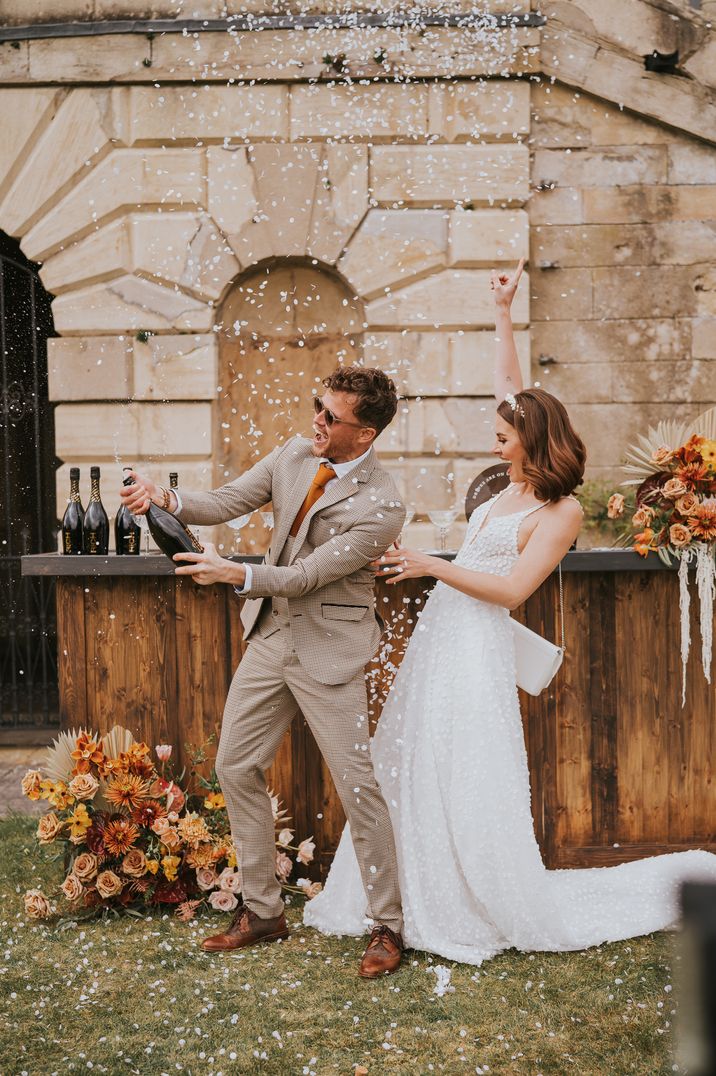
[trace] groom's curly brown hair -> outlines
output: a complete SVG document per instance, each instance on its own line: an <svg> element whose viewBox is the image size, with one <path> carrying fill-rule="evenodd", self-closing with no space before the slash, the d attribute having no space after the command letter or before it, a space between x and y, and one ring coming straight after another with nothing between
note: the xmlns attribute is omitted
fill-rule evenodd
<svg viewBox="0 0 716 1076"><path fill-rule="evenodd" d="M398 395L394 381L380 369L355 365L339 366L327 377L323 379L324 386L331 391L354 395L359 398L353 409L356 419L367 427L375 428L379 433L388 426L397 411Z"/></svg>

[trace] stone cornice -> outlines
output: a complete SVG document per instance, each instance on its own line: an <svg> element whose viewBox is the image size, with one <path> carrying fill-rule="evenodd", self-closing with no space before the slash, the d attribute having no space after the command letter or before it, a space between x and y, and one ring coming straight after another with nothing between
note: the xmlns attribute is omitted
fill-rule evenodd
<svg viewBox="0 0 716 1076"><path fill-rule="evenodd" d="M497 17L510 35L513 52L508 61L477 41L466 47L465 31L473 22L467 14L419 16L421 26L404 16L351 13L342 15L246 16L229 20L138 20L55 24L58 35L46 39L48 24L0 30L0 85L89 85L237 81L278 82L335 81L365 79L384 82L437 78L546 77L613 103L629 111L712 144L716 143L716 35L701 14L665 0L555 0L544 11ZM679 48L679 74L655 74L644 69L644 55L652 50L669 51ZM91 51L81 35L95 33ZM197 34L205 38L206 46L196 53Z"/></svg>

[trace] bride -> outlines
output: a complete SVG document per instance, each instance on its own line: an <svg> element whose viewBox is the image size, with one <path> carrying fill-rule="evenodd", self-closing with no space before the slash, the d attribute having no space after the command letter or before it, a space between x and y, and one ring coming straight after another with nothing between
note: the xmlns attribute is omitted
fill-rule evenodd
<svg viewBox="0 0 716 1076"><path fill-rule="evenodd" d="M371 747L375 771L389 809L396 837L407 946L475 965L508 948L557 951L577 949L663 929L676 921L678 884L687 877L716 879L716 856L701 850L674 853L608 868L546 870L533 831L527 759L515 677L515 661L509 613L527 599L557 566L580 532L581 508L572 494L584 474L585 450L560 401L540 389L523 390L509 311L524 266L522 261L512 277L492 274L497 323L495 454L510 464L510 485L474 512L454 563L403 548L388 552L374 567L392 576L388 581L433 575L438 581L415 630L385 706ZM304 922L328 934L362 934L371 925L365 914L366 896L347 824L323 892L305 905Z"/></svg>

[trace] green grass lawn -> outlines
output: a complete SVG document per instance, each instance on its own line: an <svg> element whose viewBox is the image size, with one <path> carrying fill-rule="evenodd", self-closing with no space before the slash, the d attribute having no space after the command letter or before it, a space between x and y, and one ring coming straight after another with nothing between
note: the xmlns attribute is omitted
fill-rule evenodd
<svg viewBox="0 0 716 1076"><path fill-rule="evenodd" d="M49 894L60 875L59 864L46 861L35 845L32 820L13 818L0 822L0 892L2 903L0 1073L36 1076L69 1072L219 1075L242 1073L288 1074L367 1073L520 1073L649 1074L676 1072L670 1056L674 1005L671 989L671 936L659 935L571 954L506 954L477 969L410 952L400 974L368 983L355 975L362 946L356 939L328 939L301 927L299 905L289 909L293 932L288 942L221 957L200 952L200 940L226 921L224 916L206 915L187 925L163 914L47 926L25 918L21 896L27 887L43 888ZM436 997L434 964L450 966L454 991Z"/></svg>

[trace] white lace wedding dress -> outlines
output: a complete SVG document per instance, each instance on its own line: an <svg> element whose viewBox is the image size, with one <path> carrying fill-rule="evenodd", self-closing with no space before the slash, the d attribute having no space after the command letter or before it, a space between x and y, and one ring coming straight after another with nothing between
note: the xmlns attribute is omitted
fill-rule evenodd
<svg viewBox="0 0 716 1076"><path fill-rule="evenodd" d="M659 856L609 868L545 870L533 830L527 757L519 708L509 614L506 609L470 598L438 581L422 613L389 696L371 747L375 771L390 811L396 837L407 946L476 965L507 948L556 951L573 950L655 931L673 924L677 918L678 884L688 878L716 880L716 855L697 850ZM365 895L349 829L346 825L324 891L305 905L304 923L328 934L363 934L369 926ZM494 499L475 510L456 564L505 576L518 558L517 539L520 524L533 509L501 516L491 514Z"/></svg>

